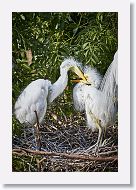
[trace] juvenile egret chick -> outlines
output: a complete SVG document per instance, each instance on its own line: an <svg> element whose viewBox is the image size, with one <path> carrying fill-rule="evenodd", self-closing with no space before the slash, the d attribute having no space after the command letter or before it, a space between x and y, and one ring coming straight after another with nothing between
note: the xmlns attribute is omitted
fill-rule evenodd
<svg viewBox="0 0 136 190"><path fill-rule="evenodd" d="M86 79L88 83L87 84L85 80L73 80L73 82L78 82L73 89L73 98L74 106L76 110L81 112L85 111L85 92L86 88L90 88L90 86L92 86L96 88L98 88L101 82L102 78L102 77L98 71L92 67L90 66L86 66L83 68L84 76ZM89 121L89 126L92 127L92 124L91 126Z"/></svg>
<svg viewBox="0 0 136 190"><path fill-rule="evenodd" d="M104 137L107 126L114 124L115 122L118 109L118 71L117 67L118 57L118 53L116 52L113 60L109 67L102 80L100 79L102 78L95 75L91 74L87 82L81 80L78 82L81 82L77 85L81 88L75 87L73 95L75 108L81 111L85 110L86 114L87 121L87 125L93 129L93 130L98 129L99 131L97 143L95 145L97 150L102 143L103 137ZM92 82L94 77L97 82ZM82 93L77 93L81 90L82 88ZM89 80L91 76L92 78L93 79ZM88 81L90 84L92 85L88 85ZM80 83L85 83L83 84Z"/></svg>

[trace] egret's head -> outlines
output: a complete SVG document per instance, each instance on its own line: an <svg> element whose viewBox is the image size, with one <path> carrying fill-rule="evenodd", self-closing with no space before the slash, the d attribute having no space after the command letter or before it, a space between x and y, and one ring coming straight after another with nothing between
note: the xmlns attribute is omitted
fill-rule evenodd
<svg viewBox="0 0 136 190"><path fill-rule="evenodd" d="M73 82L78 82L90 85L95 87L98 88L102 79L101 75L99 74L97 70L90 66L85 66L83 69L83 73L86 80L81 79L83 78L79 79L73 80Z"/></svg>
<svg viewBox="0 0 136 190"><path fill-rule="evenodd" d="M78 76L78 77L82 78L83 81L86 81L86 77L85 79L84 75L82 71L82 67L81 63L80 63L76 61L71 57L72 58L65 59L62 63L60 67L60 74L62 75L64 73L69 71L70 70L77 74Z"/></svg>
<svg viewBox="0 0 136 190"><path fill-rule="evenodd" d="M47 79L45 81L47 86L50 87L52 86L51 81Z"/></svg>
<svg viewBox="0 0 136 190"><path fill-rule="evenodd" d="M98 71L96 71L98 70L90 66L85 66L83 70L85 78L87 79L88 83L89 83L93 86L97 88L98 88L101 82L102 78L102 77Z"/></svg>

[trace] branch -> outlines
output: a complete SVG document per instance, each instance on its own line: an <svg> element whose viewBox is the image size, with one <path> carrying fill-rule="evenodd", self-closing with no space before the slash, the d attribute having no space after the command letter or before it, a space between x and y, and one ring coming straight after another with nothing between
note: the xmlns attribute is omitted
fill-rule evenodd
<svg viewBox="0 0 136 190"><path fill-rule="evenodd" d="M23 156L27 156L28 154L37 155L52 156L56 156L65 158L70 159L84 160L93 161L109 161L118 160L118 157L116 156L103 157L101 156L97 157L88 155L74 154L63 153L55 152L39 151L38 150L36 151L28 149L20 148L18 149L13 149L12 154L13 152L13 155Z"/></svg>

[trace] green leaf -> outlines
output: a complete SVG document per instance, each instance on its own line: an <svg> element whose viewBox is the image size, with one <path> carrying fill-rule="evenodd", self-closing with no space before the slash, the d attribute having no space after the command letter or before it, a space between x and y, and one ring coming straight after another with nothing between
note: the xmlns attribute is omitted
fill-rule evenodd
<svg viewBox="0 0 136 190"><path fill-rule="evenodd" d="M20 16L22 20L25 20L25 17L22 13Z"/></svg>

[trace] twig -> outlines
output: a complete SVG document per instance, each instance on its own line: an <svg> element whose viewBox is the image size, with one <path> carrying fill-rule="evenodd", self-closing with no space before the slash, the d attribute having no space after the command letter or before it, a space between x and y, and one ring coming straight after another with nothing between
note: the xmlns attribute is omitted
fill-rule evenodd
<svg viewBox="0 0 136 190"><path fill-rule="evenodd" d="M111 161L116 160L119 158L116 156L104 157L100 156L98 157L86 155L74 154L70 154L64 153L54 152L40 151L36 151L28 149L21 148L19 149L13 149L12 153L14 154L12 155L18 155L22 156L23 155L27 156L29 154L37 155L52 156L57 156L69 159L85 160L94 161ZM24 152L25 150L25 154Z"/></svg>
<svg viewBox="0 0 136 190"><path fill-rule="evenodd" d="M99 155L107 155L119 152L116 150L112 150L114 151L110 151L99 153Z"/></svg>

